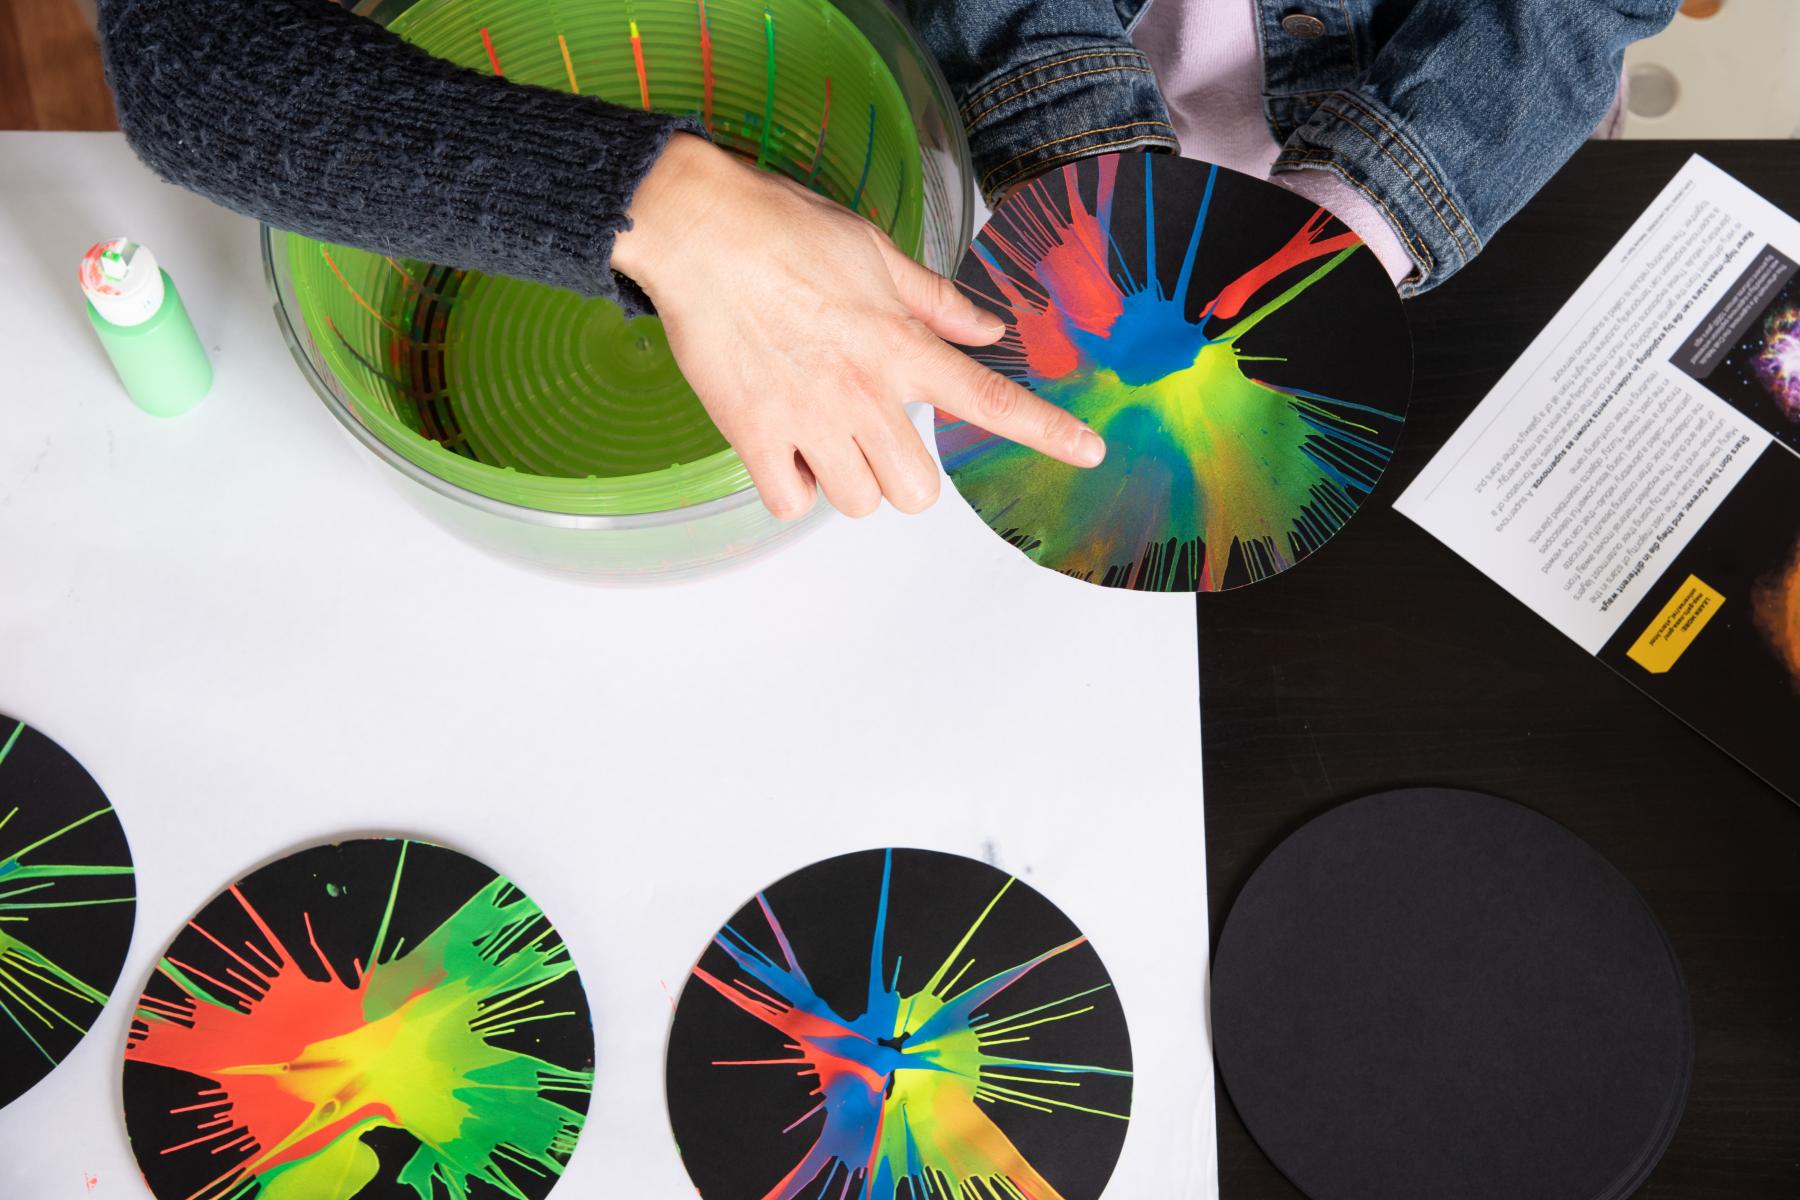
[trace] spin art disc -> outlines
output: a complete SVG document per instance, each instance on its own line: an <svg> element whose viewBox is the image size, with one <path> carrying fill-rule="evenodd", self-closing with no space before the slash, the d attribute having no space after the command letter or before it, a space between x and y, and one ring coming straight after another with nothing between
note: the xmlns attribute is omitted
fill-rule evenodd
<svg viewBox="0 0 1800 1200"><path fill-rule="evenodd" d="M1276 1166L1314 1200L1519 1200L1623 1200L1643 1182L1673 1136L1685 1100L1693 1049L1686 990L1671 947L1643 897L1594 850L1554 822L1513 803L1469 791L1416 789L1371 796L1333 809L1290 836L1257 868L1231 909L1218 944L1211 980L1214 1047L1222 1077L1246 1126Z"/></svg>
<svg viewBox="0 0 1800 1200"><path fill-rule="evenodd" d="M74 1050L100 1014L119 975L130 943L136 906L132 861L123 829L101 789L77 761L50 739L12 718L0 717L0 1107L20 1097Z"/></svg>
<svg viewBox="0 0 1800 1200"><path fill-rule="evenodd" d="M803 868L754 897L714 938L682 991L668 1049L667 1090L673 1133L702 1200L812 1200L843 1195L885 1200L975 1196L1097 1200L1112 1173L1125 1138L1131 1098L1131 1058L1124 1015L1101 960L1068 918L1028 885L978 861L935 852L900 849L849 854Z"/></svg>
<svg viewBox="0 0 1800 1200"><path fill-rule="evenodd" d="M488 1200L546 1196L567 1163L582 1129L593 1082L594 1042L588 1007L574 963L549 920L517 886L472 858L421 842L369 839L310 848L260 868L207 904L172 941L140 999L125 1054L124 1095L128 1136L151 1192L161 1200L216 1197L238 1200L347 1200L351 1197Z"/></svg>
<svg viewBox="0 0 1800 1200"><path fill-rule="evenodd" d="M1140 151L1083 160L1037 178L1002 202L962 263L957 282L1008 325L1002 340L970 355L1086 421L1108 442L1107 460L1092 470L1069 467L940 412L936 438L944 465L960 493L994 530L1038 564L1106 586L1150 590L1223 590L1266 578L1298 563L1337 532L1369 495L1390 459L1403 422L1411 381L1411 344L1398 297L1378 259L1331 214L1281 187L1202 162Z"/></svg>

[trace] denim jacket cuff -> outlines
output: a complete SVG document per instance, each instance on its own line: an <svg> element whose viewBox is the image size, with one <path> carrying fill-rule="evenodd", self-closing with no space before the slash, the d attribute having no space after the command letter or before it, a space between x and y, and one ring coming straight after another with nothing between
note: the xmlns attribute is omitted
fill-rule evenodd
<svg viewBox="0 0 1800 1200"><path fill-rule="evenodd" d="M1055 166L1087 156L1143 148L1177 152L1176 134L1147 57L1128 45L1102 42L1067 45L1018 65L970 90L961 107L981 192L992 205L1015 184Z"/></svg>
<svg viewBox="0 0 1800 1200"><path fill-rule="evenodd" d="M1438 285L1474 258L1483 245L1454 192L1429 152L1407 135L1402 122L1376 101L1354 90L1339 90L1324 96L1309 120L1290 136L1272 167L1275 172L1317 169L1332 171L1365 194L1393 228L1418 267L1399 287L1401 294L1408 297Z"/></svg>

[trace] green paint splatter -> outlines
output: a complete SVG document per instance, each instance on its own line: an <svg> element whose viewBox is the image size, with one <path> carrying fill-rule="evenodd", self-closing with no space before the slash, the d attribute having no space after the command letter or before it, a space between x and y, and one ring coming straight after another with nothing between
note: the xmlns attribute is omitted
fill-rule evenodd
<svg viewBox="0 0 1800 1200"><path fill-rule="evenodd" d="M135 902L128 882L122 895L74 895L78 881L114 879L133 875L131 866L39 862L34 860L72 832L112 813L105 804L50 833L12 851L0 851L0 1018L0 1028L15 1028L44 1062L53 1067L61 1058L44 1044L53 1031L82 1037L107 1001L107 993L56 962L37 942L32 928L33 914L59 910L90 908ZM0 766L5 763L27 727L19 721L0 748ZM0 811L0 837L22 810L20 805Z"/></svg>

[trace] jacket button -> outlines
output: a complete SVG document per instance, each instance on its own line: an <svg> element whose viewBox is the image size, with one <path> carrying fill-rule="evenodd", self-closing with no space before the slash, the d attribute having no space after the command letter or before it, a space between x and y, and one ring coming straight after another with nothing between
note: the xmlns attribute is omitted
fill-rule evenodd
<svg viewBox="0 0 1800 1200"><path fill-rule="evenodd" d="M1308 14L1295 12L1284 16L1280 23L1284 31L1290 36L1303 40L1314 40L1326 33L1327 28L1323 21L1316 17Z"/></svg>

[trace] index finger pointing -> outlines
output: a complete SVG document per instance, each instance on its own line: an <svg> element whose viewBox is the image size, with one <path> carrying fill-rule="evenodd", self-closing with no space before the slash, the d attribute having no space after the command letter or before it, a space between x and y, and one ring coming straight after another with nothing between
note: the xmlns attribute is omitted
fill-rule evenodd
<svg viewBox="0 0 1800 1200"><path fill-rule="evenodd" d="M1107 447L1099 435L1071 414L941 342L928 363L932 376L931 397L936 407L985 430L1077 467L1094 467L1104 459Z"/></svg>

